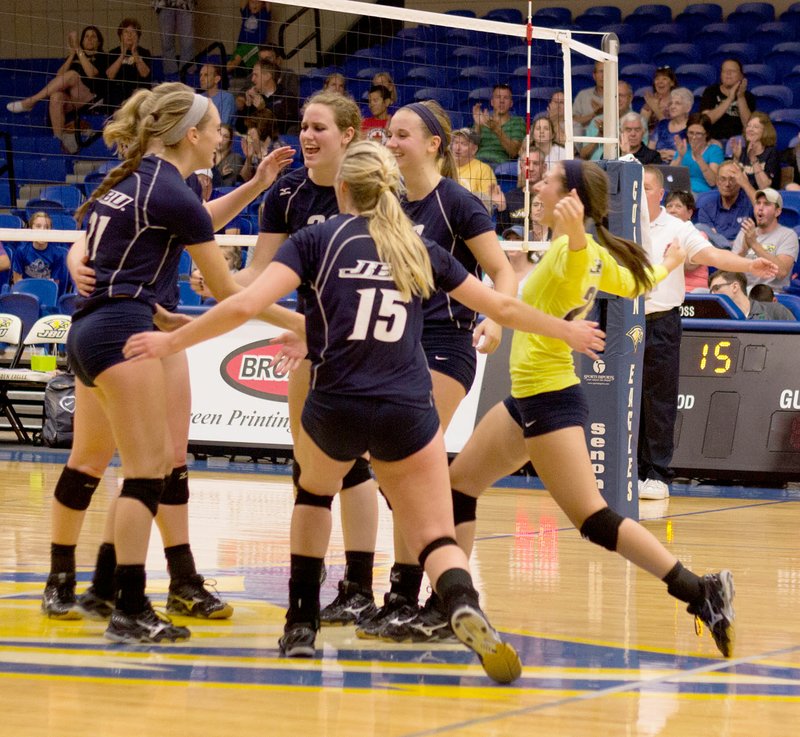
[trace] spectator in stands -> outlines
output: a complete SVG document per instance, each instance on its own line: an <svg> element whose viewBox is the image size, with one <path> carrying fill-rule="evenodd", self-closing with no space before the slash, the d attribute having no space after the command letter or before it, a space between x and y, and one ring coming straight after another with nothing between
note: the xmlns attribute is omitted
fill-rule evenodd
<svg viewBox="0 0 800 737"><path fill-rule="evenodd" d="M652 164L661 164L662 160L659 154L644 144L645 128L641 114L631 112L624 115L620 120L621 135L620 140L620 155L631 154L643 165Z"/></svg>
<svg viewBox="0 0 800 737"><path fill-rule="evenodd" d="M270 15L271 3L260 0L241 0L240 9L242 20L236 47L231 57L227 63L227 70L230 75L235 78L245 79L253 68L258 58L259 47L267 44L270 26ZM236 86L237 90L247 83L240 83Z"/></svg>
<svg viewBox="0 0 800 737"><path fill-rule="evenodd" d="M195 170L194 175L197 179L198 188L201 201L205 203L211 199L213 190L213 171L210 168Z"/></svg>
<svg viewBox="0 0 800 737"><path fill-rule="evenodd" d="M684 222L691 222L695 207L695 199L691 192L673 190L666 194L664 205L666 212ZM691 292L698 288L706 290L708 279L708 267L704 264L691 262L686 259L683 268L686 292ZM706 233L700 233L707 238Z"/></svg>
<svg viewBox="0 0 800 737"><path fill-rule="evenodd" d="M494 172L490 166L476 159L479 139L471 128L463 128L453 132L450 146L457 168L456 179L461 185L480 198L491 215L495 207L505 209L505 198L497 182Z"/></svg>
<svg viewBox="0 0 800 737"><path fill-rule="evenodd" d="M521 299L524 283L533 271L541 256L541 251L525 251L520 248L519 250L507 250L506 255L513 269L518 281L517 297ZM524 241L524 227L520 224L505 229L501 235L502 241L519 242ZM545 240L547 228L539 224L533 223L529 241L535 241ZM540 214L543 209L540 198L534 197L531 205L532 213L537 210Z"/></svg>
<svg viewBox="0 0 800 737"><path fill-rule="evenodd" d="M524 223L524 207L526 168L525 164L526 158L526 152L524 146L520 152L518 159L518 174L517 187L504 193L505 207L498 207L496 225L496 232L501 234L508 228L515 225L520 225ZM542 180L547 169L546 157L543 152L534 146L531 146L529 155L527 171L531 198L533 198L533 190L536 183Z"/></svg>
<svg viewBox="0 0 800 737"><path fill-rule="evenodd" d="M14 250L12 262L13 282L15 283L26 278L32 278L51 279L57 283L59 296L66 292L69 281L69 277L66 265L66 249L60 245L43 241L17 243ZM47 213L40 211L33 214L30 219L28 225L33 230L47 230L52 228L52 222L50 217Z"/></svg>
<svg viewBox="0 0 800 737"><path fill-rule="evenodd" d="M73 131L65 131L65 120L67 113L106 97L106 69L108 65L108 58L103 50L104 38L97 26L86 26L81 32L80 36L74 31L69 32L67 39L68 53L64 62L53 77L40 91L29 97L8 103L6 108L13 113L29 112L37 102L48 99L50 120L54 136L60 140L66 153L73 154L78 151L78 143Z"/></svg>
<svg viewBox="0 0 800 737"><path fill-rule="evenodd" d="M709 141L711 122L707 115L703 113L694 113L688 116L686 128L686 138L675 137L676 152L671 164L688 167L689 171L692 192L696 193L709 191L716 186L719 166L724 160L724 152L719 144Z"/></svg>
<svg viewBox="0 0 800 737"><path fill-rule="evenodd" d="M323 91L333 92L338 94L347 95L346 84L346 77L341 73L336 72L328 75L323 84Z"/></svg>
<svg viewBox="0 0 800 737"><path fill-rule="evenodd" d="M782 170L782 189L794 191L800 190L800 136L795 136L790 142L789 147L780 153L780 162Z"/></svg>
<svg viewBox="0 0 800 737"><path fill-rule="evenodd" d="M299 77L295 72L285 67L284 63L285 61L281 48L274 45L268 44L260 47L258 53L258 57L273 64L280 70L277 84L289 98L297 98L299 107L300 94L299 93Z"/></svg>
<svg viewBox="0 0 800 737"><path fill-rule="evenodd" d="M603 66L602 61L595 61L593 75L595 86L581 90L576 96L573 103L573 126L575 135L582 135L590 121L603 109L604 96L603 89L604 85Z"/></svg>
<svg viewBox="0 0 800 737"><path fill-rule="evenodd" d="M389 107L391 103L391 94L388 88L382 85L373 85L368 91L368 105L370 112L370 116L363 119L361 129L362 133L369 140L373 140L379 143L385 143L385 130L391 119L389 112Z"/></svg>
<svg viewBox="0 0 800 737"><path fill-rule="evenodd" d="M565 148L554 143L555 131L548 115L543 114L535 117L531 130L532 143L543 153L548 166L552 166L555 162L567 159L567 154Z"/></svg>
<svg viewBox="0 0 800 737"><path fill-rule="evenodd" d="M674 71L668 65L656 69L652 85L652 93L645 93L645 103L640 111L642 118L651 134L655 131L656 125L662 120L669 117L670 94L678 85L678 81Z"/></svg>
<svg viewBox="0 0 800 737"><path fill-rule="evenodd" d="M10 258L1 242L0 245L0 276L0 283L6 283L7 275L3 272L9 271L11 267L11 262Z"/></svg>
<svg viewBox="0 0 800 737"><path fill-rule="evenodd" d="M178 81L178 59L182 65L190 63L194 56L194 18L193 14L196 7L196 0L151 0L157 16L161 37L161 54L165 79L169 81ZM176 46L181 47L178 55Z"/></svg>
<svg viewBox="0 0 800 737"><path fill-rule="evenodd" d="M783 203L780 193L772 188L765 188L756 192L755 201L755 222L748 218L743 222L732 248L733 252L749 259L761 258L769 260L777 266L777 274L771 278L760 277L748 273L748 283L751 287L756 284L769 284L777 293L789 286L793 267L798 257L798 235L791 229L779 224L778 220Z"/></svg>
<svg viewBox="0 0 800 737"><path fill-rule="evenodd" d="M708 277L707 283L711 294L721 294L729 297L742 312L748 320L774 320L795 321L794 315L788 308L774 301L760 301L747 295L747 280L742 272L716 271Z"/></svg>
<svg viewBox="0 0 800 737"><path fill-rule="evenodd" d="M555 132L554 142L560 146L566 146L565 102L563 91L555 91L552 95L547 108L547 115L550 120Z"/></svg>
<svg viewBox="0 0 800 737"><path fill-rule="evenodd" d="M490 102L493 110L491 114L478 103L473 106L474 131L480 136L480 144L477 157L482 161L493 164L515 159L525 136L525 121L521 117L512 115L513 99L512 92L508 84L495 84ZM551 132L551 141L554 136L551 125L547 125Z"/></svg>
<svg viewBox="0 0 800 737"><path fill-rule="evenodd" d="M776 147L777 135L774 127L767 114L757 111L752 113L745 127L744 140L736 139L732 142L732 152L734 161L741 163L753 192L760 189L768 188L779 189L781 180L780 158Z"/></svg>
<svg viewBox="0 0 800 737"><path fill-rule="evenodd" d="M244 163L240 171L240 179L245 182L252 179L261 161L275 149L285 145L279 136L279 127L275 116L270 109L262 109L247 119L247 134L242 140L242 145L244 156Z"/></svg>
<svg viewBox="0 0 800 737"><path fill-rule="evenodd" d="M720 164L717 173L717 194L703 198L698 209L697 228L712 237L712 234L724 238L729 249L739 233L743 222L753 216L752 202L742 185L747 183L747 178L744 174L740 165L729 160ZM717 245L721 245L718 240L712 239Z"/></svg>
<svg viewBox="0 0 800 737"><path fill-rule="evenodd" d="M391 104L396 106L398 99L397 90L392 75L387 71L378 71L373 77L371 81L371 86L381 85L385 87L390 91L391 97Z"/></svg>
<svg viewBox="0 0 800 737"><path fill-rule="evenodd" d="M757 284L751 288L748 295L751 299L763 302L775 302L776 300L774 290L769 285L763 284Z"/></svg>
<svg viewBox="0 0 800 737"><path fill-rule="evenodd" d="M233 121L236 111L235 99L232 94L220 88L222 77L222 68L216 65L207 63L201 67L199 74L200 87L203 91L203 95L209 98L216 107L220 115L222 125L230 125Z"/></svg>
<svg viewBox="0 0 800 737"><path fill-rule="evenodd" d="M624 116L632 112L631 105L633 97L633 93L630 84L621 80L618 83L618 120L621 121ZM580 157L585 160L598 160L603 158L603 146L598 143L585 143L580 148ZM601 114L594 117L586 129L585 136L604 136L603 115Z"/></svg>
<svg viewBox="0 0 800 737"><path fill-rule="evenodd" d="M221 140L217 150L213 172L213 183L215 187L224 187L235 186L245 159L232 148L234 132L231 125L221 125Z"/></svg>
<svg viewBox="0 0 800 737"><path fill-rule="evenodd" d="M134 18L126 17L120 23L116 32L121 44L109 52L110 62L105 74L109 80L107 102L112 106L117 107L131 95L136 89L149 86L152 78L152 71L149 63L152 58L152 54L149 50L139 46L142 31L141 24Z"/></svg>
<svg viewBox="0 0 800 737"><path fill-rule="evenodd" d="M692 92L686 88L679 87L670 92L669 119L663 119L657 124L653 135L648 144L651 149L658 151L664 164L672 162L676 149L676 138L686 139L686 128L689 114L694 102L694 98Z"/></svg>
<svg viewBox="0 0 800 737"><path fill-rule="evenodd" d="M246 104L244 112L245 118L252 117L261 110L267 109L272 112L277 122L279 133L296 135L299 128L297 99L286 96L277 83L280 76L280 69L270 62L258 60L254 65L251 77L253 86L245 92Z"/></svg>
<svg viewBox="0 0 800 737"><path fill-rule="evenodd" d="M747 80L744 76L742 64L738 59L726 59L721 65L720 81L706 88L700 101L700 111L708 115L712 123L711 138L718 139L723 143L733 136L740 135L756 107L756 97L747 90Z"/></svg>

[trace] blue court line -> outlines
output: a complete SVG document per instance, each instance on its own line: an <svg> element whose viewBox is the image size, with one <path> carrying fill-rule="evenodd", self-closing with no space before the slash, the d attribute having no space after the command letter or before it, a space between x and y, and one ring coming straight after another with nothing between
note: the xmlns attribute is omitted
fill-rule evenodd
<svg viewBox="0 0 800 737"><path fill-rule="evenodd" d="M625 683L598 690L567 697L554 701L454 723L429 730L407 733L400 737L433 737L451 732L456 730L532 714L574 703L600 698L611 695L643 689L648 687L702 674L723 671L735 666L750 664L763 659L784 656L800 651L800 646L793 646L748 657L715 662L711 664L648 679Z"/></svg>

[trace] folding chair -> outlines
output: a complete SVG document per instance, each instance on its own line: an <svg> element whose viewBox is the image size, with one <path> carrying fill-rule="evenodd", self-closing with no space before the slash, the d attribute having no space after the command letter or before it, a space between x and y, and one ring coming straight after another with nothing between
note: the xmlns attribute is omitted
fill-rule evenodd
<svg viewBox="0 0 800 737"><path fill-rule="evenodd" d="M33 391L43 390L46 385L57 373L56 369L45 371L41 371L19 366L25 347L41 345L53 346L66 344L67 335L71 324L71 317L64 315L52 315L38 319L22 341L22 321L15 315L7 313L0 313L0 341L12 345L16 345L16 350L8 368L0 368L0 415L5 416L19 443L31 443L31 437L20 416L15 405L32 406L41 405L42 422L44 418L43 404L39 398L26 397L15 399L13 403L8 393L29 393Z"/></svg>

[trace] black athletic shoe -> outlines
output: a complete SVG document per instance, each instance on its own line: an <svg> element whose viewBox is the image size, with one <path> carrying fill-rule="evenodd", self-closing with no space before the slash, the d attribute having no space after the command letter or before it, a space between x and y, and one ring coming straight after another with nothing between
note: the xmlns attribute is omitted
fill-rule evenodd
<svg viewBox="0 0 800 737"><path fill-rule="evenodd" d="M302 623L296 623L291 625L287 625L283 635L278 641L281 657L287 657L292 658L303 657L310 658L314 656L315 652L315 641L316 631L310 624Z"/></svg>
<svg viewBox="0 0 800 737"><path fill-rule="evenodd" d="M702 623L707 626L718 648L724 657L728 658L732 656L734 644L734 636L733 621L735 617L733 606L733 600L735 593L732 573L726 569L718 573L705 575L702 579L705 597L700 605L689 605L687 611L695 616L695 627L698 635L702 634Z"/></svg>
<svg viewBox="0 0 800 737"><path fill-rule="evenodd" d="M512 646L502 641L499 635L492 627L478 605L465 601L455 606L450 619L453 630L458 639L477 654L486 673L491 679L499 683L511 683L521 675L522 669L519 657Z"/></svg>
<svg viewBox="0 0 800 737"><path fill-rule="evenodd" d="M41 606L42 612L49 618L64 620L74 620L81 619L81 613L76 607L77 602L75 592L76 579L74 574L70 573L49 574L43 594Z"/></svg>
<svg viewBox="0 0 800 737"><path fill-rule="evenodd" d="M186 616L204 619L225 619L231 617L234 608L221 599L218 593L207 588L205 579L201 575L197 575L188 580L170 585L167 598L166 609L170 614Z"/></svg>
<svg viewBox="0 0 800 737"><path fill-rule="evenodd" d="M114 601L103 599L97 595L92 585L88 590L77 597L77 608L84 617L96 620L106 620L111 617L114 607Z"/></svg>
<svg viewBox="0 0 800 737"><path fill-rule="evenodd" d="M105 638L114 642L129 643L151 643L174 642L188 640L191 636L188 628L174 625L168 617L153 610L152 606L148 600L144 609L136 615L128 615L117 609L113 611L108 627L104 634Z"/></svg>
<svg viewBox="0 0 800 737"><path fill-rule="evenodd" d="M378 611L371 591L366 592L358 585L342 579L338 585L339 592L335 599L320 611L320 625L348 625L355 624L364 619L369 618Z"/></svg>
<svg viewBox="0 0 800 737"><path fill-rule="evenodd" d="M362 639L375 639L380 637L380 631L390 622L399 624L415 617L419 609L418 605L410 603L404 596L391 592L384 594L384 605L375 611L371 617L361 619L356 625L356 636Z"/></svg>
<svg viewBox="0 0 800 737"><path fill-rule="evenodd" d="M448 616L442 608L442 604L438 597L431 596L423 607L419 609L411 619L403 621L388 620L379 631L379 639L396 642L411 642L415 643L426 642L458 642L452 628Z"/></svg>

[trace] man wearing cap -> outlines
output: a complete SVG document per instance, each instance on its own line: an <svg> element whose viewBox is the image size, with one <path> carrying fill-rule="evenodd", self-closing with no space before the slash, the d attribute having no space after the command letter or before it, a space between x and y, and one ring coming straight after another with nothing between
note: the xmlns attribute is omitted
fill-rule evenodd
<svg viewBox="0 0 800 737"><path fill-rule="evenodd" d="M748 259L764 258L777 266L777 274L771 278L748 273L748 287L757 284L766 284L772 287L775 292L783 291L790 283L793 267L798 257L798 236L793 230L779 224L778 220L783 204L781 194L772 188L767 188L756 191L754 212L755 222L749 218L744 221L733 245L732 251Z"/></svg>
<svg viewBox="0 0 800 737"><path fill-rule="evenodd" d="M453 132L451 140L451 149L457 168L457 179L460 184L480 198L491 213L493 206L505 209L505 200L496 179L494 172L490 166L476 159L479 141L479 137L470 128L463 128Z"/></svg>

